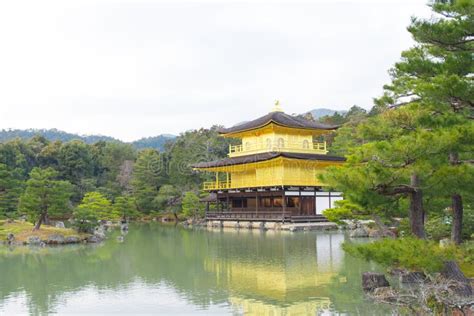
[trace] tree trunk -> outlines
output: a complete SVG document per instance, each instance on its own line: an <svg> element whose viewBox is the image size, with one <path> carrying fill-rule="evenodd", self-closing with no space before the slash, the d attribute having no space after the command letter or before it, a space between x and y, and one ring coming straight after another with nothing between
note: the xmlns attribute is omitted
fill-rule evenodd
<svg viewBox="0 0 474 316"><path fill-rule="evenodd" d="M46 212L44 216L43 223L46 225L50 225L51 223L49 217L47 213Z"/></svg>
<svg viewBox="0 0 474 316"><path fill-rule="evenodd" d="M46 214L42 213L39 218L33 230L36 231L34 230L39 230L41 226L42 222L43 223L45 215Z"/></svg>
<svg viewBox="0 0 474 316"><path fill-rule="evenodd" d="M470 280L464 275L456 261L448 261L444 263L443 269L440 274L447 279L451 280L456 282L456 284L452 285L454 292L458 295L465 297L472 297L473 291Z"/></svg>
<svg viewBox="0 0 474 316"><path fill-rule="evenodd" d="M452 241L456 244L460 244L462 241L462 228L463 208L462 197L458 194L453 194L451 197L452 201L452 205L453 217L451 237Z"/></svg>
<svg viewBox="0 0 474 316"><path fill-rule="evenodd" d="M462 195L455 193L451 195L452 205L453 218L452 227L451 237L452 241L456 244L460 244L462 241L462 233L463 211ZM459 164L459 157L457 152L451 152L449 156L449 161L452 166Z"/></svg>
<svg viewBox="0 0 474 316"><path fill-rule="evenodd" d="M411 179L411 185L414 189L414 191L410 193L410 215L409 213L411 230L414 235L419 238L425 238L424 225L424 217L423 200L422 191L419 186L419 178L417 174L412 174Z"/></svg>

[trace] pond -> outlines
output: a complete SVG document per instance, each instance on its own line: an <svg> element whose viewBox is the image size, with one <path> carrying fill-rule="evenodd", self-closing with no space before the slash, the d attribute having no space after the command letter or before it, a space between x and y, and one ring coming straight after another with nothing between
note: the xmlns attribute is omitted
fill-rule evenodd
<svg viewBox="0 0 474 316"><path fill-rule="evenodd" d="M365 299L361 287L361 272L378 269L374 265L346 255L340 246L348 237L341 232L301 232L233 230L195 230L158 224L132 225L122 243L116 237L121 233L116 230L104 244L41 248L16 247L11 249L4 247L0 249L0 315L36 314L85 314L89 315L120 314L192 314L299 315L379 315L390 314L390 310Z"/></svg>

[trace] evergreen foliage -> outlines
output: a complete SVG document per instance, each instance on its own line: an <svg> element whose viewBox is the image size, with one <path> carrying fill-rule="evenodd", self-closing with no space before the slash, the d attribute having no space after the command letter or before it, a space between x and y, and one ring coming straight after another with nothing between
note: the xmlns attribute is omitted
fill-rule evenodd
<svg viewBox="0 0 474 316"><path fill-rule="evenodd" d="M108 215L100 214L87 208L76 208L89 193L100 194L101 198L115 202L110 206L113 219L138 217L142 214L161 212L171 212L177 216L182 211L181 206L182 192L199 190L202 182L209 175L196 173L190 169L189 164L201 161L218 159L227 156L228 144L236 141L220 138L215 127L209 130L203 129L195 131L189 131L176 138L176 144L169 143L163 152L151 149L136 150L132 145L119 142L100 141L90 144L78 139L66 142L48 140L45 136L37 135L24 140L15 139L0 143L0 217L14 217L18 215L18 211L20 196L24 195L26 185L35 168L52 171L54 180L68 182L71 193L63 212L48 211L48 217L63 217L75 207L74 217L83 219L81 224L100 219L110 219ZM23 201L21 211L30 213L27 203ZM38 218L32 218L35 222Z"/></svg>
<svg viewBox="0 0 474 316"><path fill-rule="evenodd" d="M114 209L111 203L105 196L98 192L87 192L82 200L81 204L79 204L77 208L79 211L84 210L88 211L83 213L91 213L95 215L98 220L116 220L120 218L121 214Z"/></svg>
<svg viewBox="0 0 474 316"><path fill-rule="evenodd" d="M408 30L417 43L414 47L402 53L402 59L389 71L393 81L384 87L384 95L376 100L374 109L365 117L359 112L357 120L347 123L337 132L332 152L348 155L348 163L342 168L332 170L325 178L328 183L345 193L346 198L373 212L389 217L395 215L409 217L412 234L425 238L424 221L425 216L440 215L448 206L452 213L452 240L459 244L462 239L464 205L470 206L473 202L474 170L473 166L474 140L474 87L472 83L472 73L474 68L472 35L474 31L474 2L470 0L449 2L436 2L432 4L434 16L429 20L414 18Z"/></svg>
<svg viewBox="0 0 474 316"><path fill-rule="evenodd" d="M19 199L22 189L23 184L18 174L18 170L8 170L6 165L0 163L0 216L5 215L10 217L17 211Z"/></svg>
<svg viewBox="0 0 474 316"><path fill-rule="evenodd" d="M63 180L57 180L58 176L58 172L51 168L43 169L39 168L35 168L30 172L30 177L26 182L26 188L20 199L20 203L19 207L20 211L28 214L36 223L35 229L39 229L42 223L49 223L49 216L60 216L68 213L70 209L69 201L71 194L71 184Z"/></svg>
<svg viewBox="0 0 474 316"><path fill-rule="evenodd" d="M352 255L376 262L388 267L399 267L417 271L423 270L429 272L439 272L443 266L443 262L455 259L456 255L456 250L452 247L441 248L436 242L423 240L412 238L401 238L399 239L382 239L369 244L361 245L345 243L343 245L344 250Z"/></svg>
<svg viewBox="0 0 474 316"><path fill-rule="evenodd" d="M199 202L199 196L190 190L189 192L186 192L184 196L182 201L182 205L183 215L187 217L192 217L194 218L199 217L204 215L204 208L203 204Z"/></svg>

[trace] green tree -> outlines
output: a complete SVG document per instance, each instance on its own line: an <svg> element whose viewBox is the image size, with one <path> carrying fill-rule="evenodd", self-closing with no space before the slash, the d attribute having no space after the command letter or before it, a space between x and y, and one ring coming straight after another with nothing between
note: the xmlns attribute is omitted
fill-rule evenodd
<svg viewBox="0 0 474 316"><path fill-rule="evenodd" d="M74 211L73 215L74 221L74 227L76 227L79 232L87 232L92 233L95 227L99 225L98 213L93 210L88 208L76 208Z"/></svg>
<svg viewBox="0 0 474 316"><path fill-rule="evenodd" d="M4 143L0 143L0 163L4 164L11 170L17 169L21 172L21 176L23 179L27 179L28 175L32 169L36 166L36 159L35 154L31 148L29 147L27 143L19 139L15 139Z"/></svg>
<svg viewBox="0 0 474 316"><path fill-rule="evenodd" d="M92 177L94 169L91 151L89 145L81 141L71 141L62 145L58 154L59 166L59 170L62 177L67 180L76 185L78 185L82 178Z"/></svg>
<svg viewBox="0 0 474 316"><path fill-rule="evenodd" d="M95 215L99 220L116 220L120 217L120 213L116 212L112 207L111 203L105 196L98 192L87 192L81 202L77 208L79 211L86 210L91 213Z"/></svg>
<svg viewBox="0 0 474 316"><path fill-rule="evenodd" d="M14 213L17 210L20 196L22 191L23 183L19 178L18 171L16 170L12 171L7 169L7 166L4 164L0 164L0 215L6 215Z"/></svg>
<svg viewBox="0 0 474 316"><path fill-rule="evenodd" d="M38 168L34 168L30 174L30 178L26 183L26 189L20 199L20 210L29 214L36 221L35 230L40 229L42 223L49 224L49 216L55 216L67 213L70 209L71 186L70 182L58 180L58 172L51 168L42 169Z"/></svg>
<svg viewBox="0 0 474 316"><path fill-rule="evenodd" d="M208 179L209 175L201 173L194 172L190 166L195 162L210 161L227 157L230 144L237 144L238 140L219 137L218 126L214 126L210 129L203 129L188 131L182 134L171 144L167 146L166 161L169 183L184 190L197 190L202 182Z"/></svg>
<svg viewBox="0 0 474 316"><path fill-rule="evenodd" d="M125 220L127 219L134 218L138 217L139 215L134 198L127 196L121 196L116 198L113 205L113 209L115 214L120 214L121 218Z"/></svg>
<svg viewBox="0 0 474 316"><path fill-rule="evenodd" d="M421 118L420 122L426 129L453 128L452 132L444 133L447 138L459 131L460 125L472 132L472 128L474 113L474 87L472 83L474 42L471 37L474 32L474 0L458 0L456 1L434 1L431 5L434 15L429 19L413 18L412 22L408 29L417 43L416 46L402 53L402 60L396 64L391 71L392 83L386 86L384 96L377 100L376 104L381 110L410 105L419 106L426 110L426 116ZM472 164L473 138L464 138L465 142L461 143L452 142L444 160L453 178L462 177L464 172L473 173L472 166L468 168L458 168L462 164ZM453 214L452 238L455 243L461 243L462 237L463 199L467 198L462 189L471 184L466 182L453 186L446 182L445 192L449 192Z"/></svg>
<svg viewBox="0 0 474 316"><path fill-rule="evenodd" d="M204 209L202 203L199 202L199 197L194 192L190 191L186 192L182 200L182 209L183 215L189 218L190 217L197 218L195 217L203 216Z"/></svg>
<svg viewBox="0 0 474 316"><path fill-rule="evenodd" d="M154 202L160 188L164 184L166 180L163 160L158 151L150 149L145 149L138 154L138 157L133 169L132 179L131 183L134 197L139 211L147 214L156 209L157 206L155 202Z"/></svg>
<svg viewBox="0 0 474 316"><path fill-rule="evenodd" d="M434 131L423 127L418 121L427 114L423 108L411 106L387 111L366 120L355 128L352 139L353 146L348 151L348 161L346 165L340 168L332 168L330 173L324 176L326 181L344 192L347 198L374 213L387 216L400 215L401 208L406 205L405 201L408 197L408 205L411 230L415 236L424 237L425 202L439 195L442 188L435 189L434 183L440 181L441 175L438 171L445 153L449 150L450 142L446 141L440 141L448 131L441 129ZM461 142L451 134L451 141ZM346 138L347 145L352 142ZM457 134L461 139L463 134Z"/></svg>
<svg viewBox="0 0 474 316"><path fill-rule="evenodd" d="M177 214L181 208L180 205L181 205L182 195L180 190L171 185L163 185L160 189L158 194L154 201L156 205L160 208L160 210L168 211L172 212L176 220L179 218Z"/></svg>

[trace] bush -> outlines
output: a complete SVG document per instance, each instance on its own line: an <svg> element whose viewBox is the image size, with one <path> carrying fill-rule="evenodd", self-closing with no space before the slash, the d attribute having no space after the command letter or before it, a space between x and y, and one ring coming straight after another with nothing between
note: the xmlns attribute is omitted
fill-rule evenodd
<svg viewBox="0 0 474 316"><path fill-rule="evenodd" d="M329 221L341 224L343 219L354 219L353 215L351 211L343 208L331 208L323 211L323 214Z"/></svg>
<svg viewBox="0 0 474 316"><path fill-rule="evenodd" d="M425 228L426 234L429 239L432 239L438 241L444 238L449 238L451 234L451 226L450 219L446 217L431 217L433 218L429 218L425 224Z"/></svg>
<svg viewBox="0 0 474 316"><path fill-rule="evenodd" d="M410 270L423 270L427 272L435 272L440 271L443 266L444 261L455 259L456 251L455 247L449 247L441 248L436 242L413 238L408 238L392 239L386 239L378 240L372 243L359 245L347 243L343 243L343 249L351 255L373 261L388 267L395 267L404 268Z"/></svg>
<svg viewBox="0 0 474 316"><path fill-rule="evenodd" d="M468 241L461 244L462 256L463 261L468 262L470 262L472 265L474 262L474 241Z"/></svg>
<svg viewBox="0 0 474 316"><path fill-rule="evenodd" d="M341 200L335 202L336 206L335 208L326 209L323 214L328 220L339 224L342 223L342 220L349 219L361 218L366 214L360 206L347 200Z"/></svg>
<svg viewBox="0 0 474 316"><path fill-rule="evenodd" d="M436 240L440 240L444 238L450 238L451 234L452 224L452 216L453 215L449 214L445 216L434 216L429 218L425 224L425 228L426 232L428 238ZM474 232L474 213L470 208L465 208L463 215L463 223L462 238L465 240L469 240Z"/></svg>
<svg viewBox="0 0 474 316"><path fill-rule="evenodd" d="M194 192L188 191L190 192L186 192L182 201L182 212L184 216L189 218L192 217L203 216L204 214L204 209L202 203L199 202L199 198Z"/></svg>
<svg viewBox="0 0 474 316"><path fill-rule="evenodd" d="M97 227L99 222L98 221L97 213L93 210L87 208L81 207L83 208L78 208L74 211L73 215L74 219L74 223L73 226L80 232L93 232L96 227Z"/></svg>
<svg viewBox="0 0 474 316"><path fill-rule="evenodd" d="M467 207L464 209L463 218L463 232L462 230L463 239L472 239L474 234L474 209L470 208L471 207Z"/></svg>

